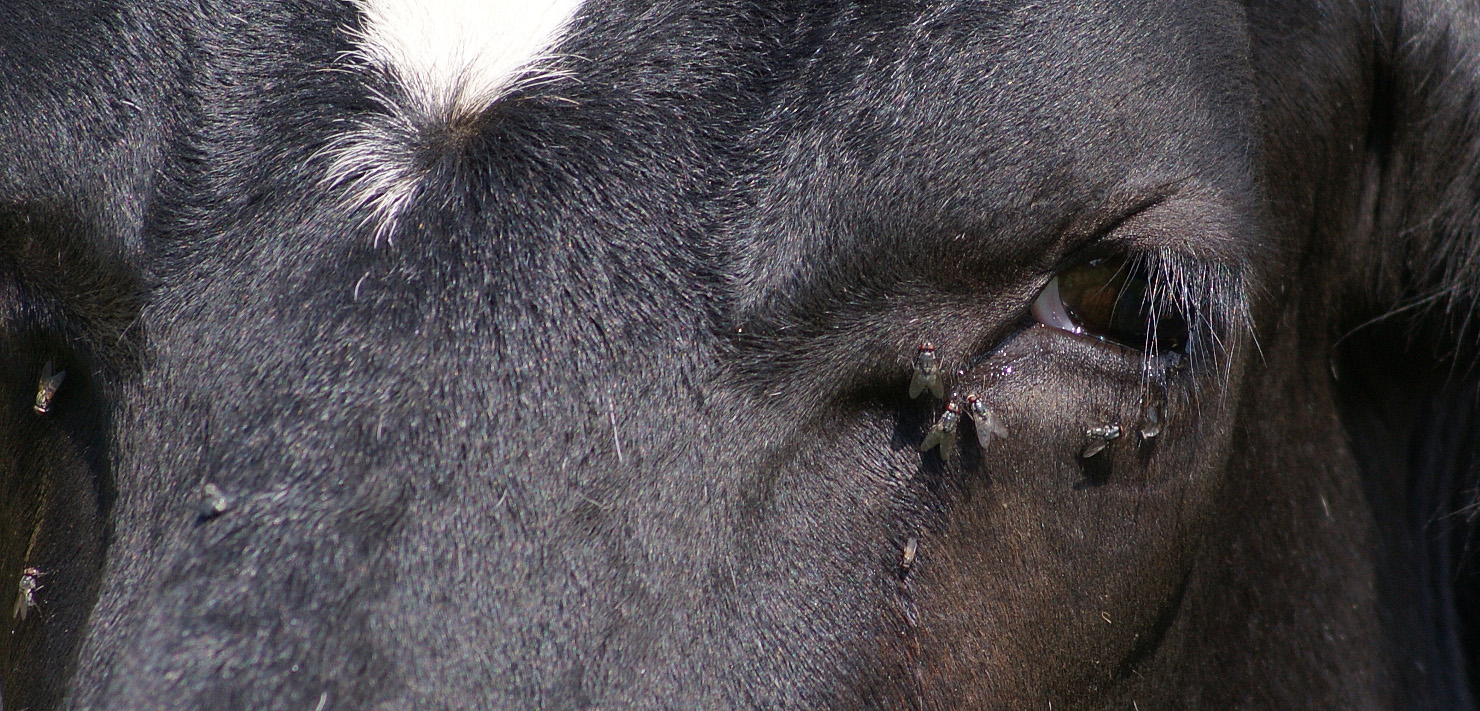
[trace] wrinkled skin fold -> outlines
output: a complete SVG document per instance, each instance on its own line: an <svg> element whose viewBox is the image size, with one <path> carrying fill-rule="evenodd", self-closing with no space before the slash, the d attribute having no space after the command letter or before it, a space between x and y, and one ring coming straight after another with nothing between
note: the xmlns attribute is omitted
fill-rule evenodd
<svg viewBox="0 0 1480 711"><path fill-rule="evenodd" d="M3 709L910 709L1473 709L1480 649L1475 295L1480 276L1480 10L1459 2L1217 2L587 3L560 33L548 77L517 85L473 113L419 112L405 77L351 61L366 22L359 5L326 0L127 3L21 0L0 28L0 607ZM1137 281L1129 313L1084 284L1098 273ZM392 223L365 197L406 187ZM920 353L927 342L940 370L922 381Z"/></svg>

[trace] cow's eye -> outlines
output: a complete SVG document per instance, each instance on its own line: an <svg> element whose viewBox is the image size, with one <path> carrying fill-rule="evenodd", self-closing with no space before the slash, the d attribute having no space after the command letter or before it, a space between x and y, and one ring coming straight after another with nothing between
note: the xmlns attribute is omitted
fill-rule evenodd
<svg viewBox="0 0 1480 711"><path fill-rule="evenodd" d="M1055 275L1032 304L1032 314L1040 323L1069 332L1088 335L1156 353L1182 349L1187 337L1186 320L1178 310L1153 298L1150 275L1142 260L1119 257L1103 257L1082 262Z"/></svg>

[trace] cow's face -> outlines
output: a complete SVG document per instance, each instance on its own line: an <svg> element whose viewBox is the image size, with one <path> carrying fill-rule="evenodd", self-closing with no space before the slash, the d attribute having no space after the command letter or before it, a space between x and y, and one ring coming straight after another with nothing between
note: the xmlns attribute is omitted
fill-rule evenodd
<svg viewBox="0 0 1480 711"><path fill-rule="evenodd" d="M533 13L368 1L194 9L29 8L0 33L0 388L0 584L20 595L0 655L4 700L18 708L938 708L1375 707L1395 702L1461 703L1464 638L1446 578L1454 553L1429 556L1420 521L1386 513L1381 501L1448 512L1468 439L1446 438L1451 464L1400 466L1413 428L1443 413L1428 370L1395 382L1383 367L1410 354L1350 327L1464 271L1464 245L1434 225L1461 220L1468 161L1424 162L1415 117L1462 135L1469 113L1385 107L1423 106L1424 86L1402 73L1433 59L1383 32L1423 24L1382 11L1148 2L870 4L821 8L554 2Z"/></svg>

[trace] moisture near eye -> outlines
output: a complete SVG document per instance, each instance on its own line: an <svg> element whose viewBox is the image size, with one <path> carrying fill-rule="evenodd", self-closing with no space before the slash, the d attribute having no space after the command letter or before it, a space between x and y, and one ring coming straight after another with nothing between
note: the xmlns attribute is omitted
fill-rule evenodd
<svg viewBox="0 0 1480 711"><path fill-rule="evenodd" d="M1134 348L1159 353L1183 349L1188 334L1185 317L1176 309L1156 302L1153 297L1150 274L1142 261L1123 257L1104 257L1083 262L1056 274L1032 304L1032 314L1036 320L1048 326L1072 333L1088 335Z"/></svg>

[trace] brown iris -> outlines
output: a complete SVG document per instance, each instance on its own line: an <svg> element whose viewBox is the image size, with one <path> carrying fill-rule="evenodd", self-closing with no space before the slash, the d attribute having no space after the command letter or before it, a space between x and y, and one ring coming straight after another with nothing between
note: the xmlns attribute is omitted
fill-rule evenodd
<svg viewBox="0 0 1480 711"><path fill-rule="evenodd" d="M1163 352L1179 349L1185 344L1187 336L1186 320L1178 310L1151 298L1149 275L1142 261L1116 257L1104 257L1087 261L1062 272L1056 277L1058 297L1064 313L1081 332L1137 348Z"/></svg>

